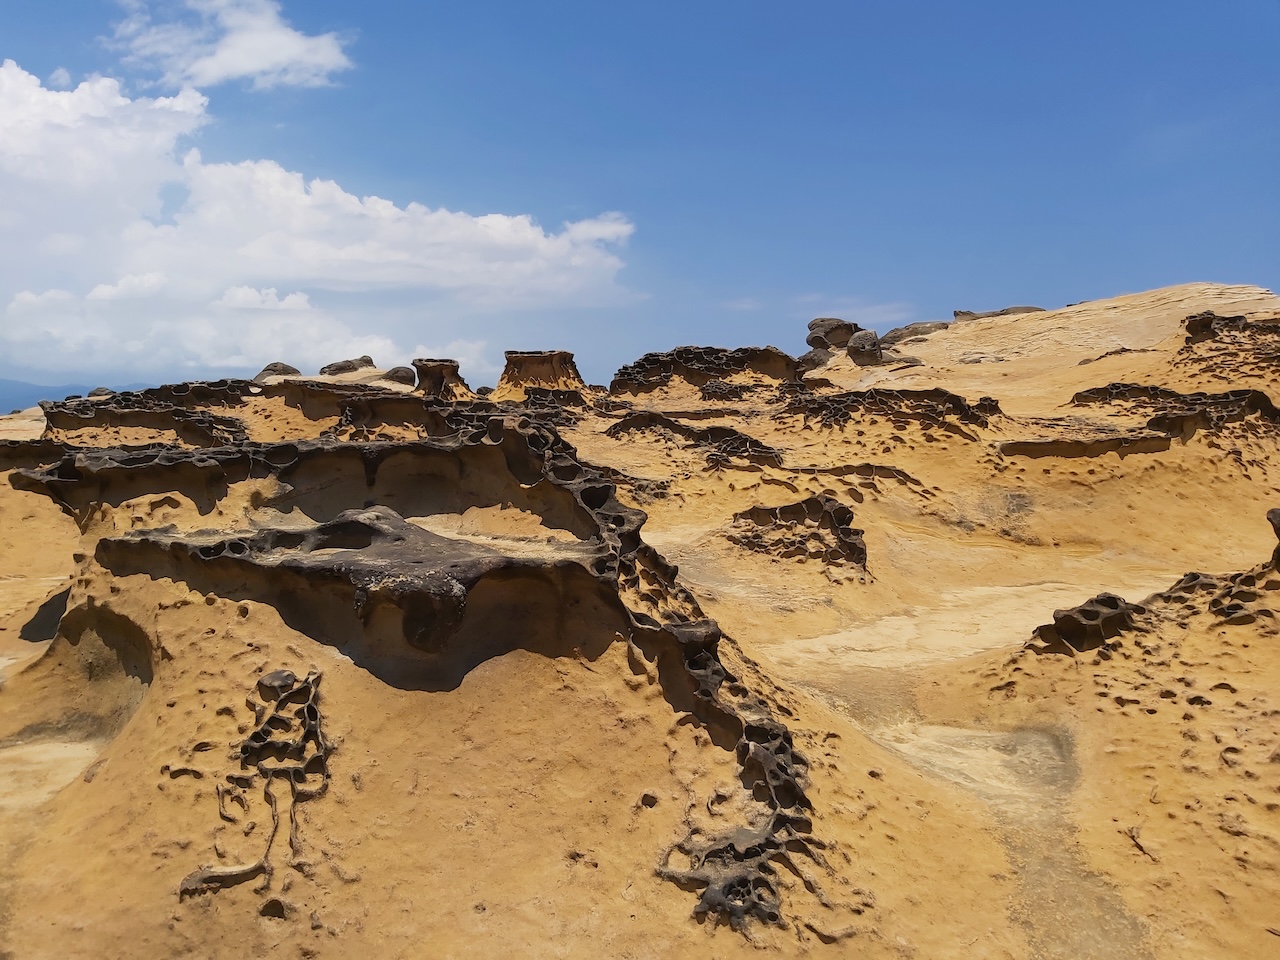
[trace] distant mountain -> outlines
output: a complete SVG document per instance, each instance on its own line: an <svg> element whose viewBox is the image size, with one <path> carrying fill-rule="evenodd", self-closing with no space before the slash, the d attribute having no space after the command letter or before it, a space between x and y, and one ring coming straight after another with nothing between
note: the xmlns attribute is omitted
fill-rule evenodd
<svg viewBox="0 0 1280 960"><path fill-rule="evenodd" d="M69 384L53 386L41 385L20 381L0 379L0 415L34 406L39 400L59 400L71 395L85 395L94 387L81 384ZM119 386L113 389L137 389L150 385L134 383Z"/></svg>

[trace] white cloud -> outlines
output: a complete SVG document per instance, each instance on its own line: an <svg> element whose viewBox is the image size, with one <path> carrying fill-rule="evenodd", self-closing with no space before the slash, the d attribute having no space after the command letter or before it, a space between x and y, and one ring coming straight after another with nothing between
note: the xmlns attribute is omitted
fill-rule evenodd
<svg viewBox="0 0 1280 960"><path fill-rule="evenodd" d="M301 292L294 292L280 299L275 288L259 289L244 285L228 288L215 305L238 309L309 310L311 307L308 295Z"/></svg>
<svg viewBox="0 0 1280 960"><path fill-rule="evenodd" d="M0 70L0 299L9 306L0 320L0 362L10 370L109 372L126 380L190 369L204 375L281 360L303 366L368 353L385 366L450 348L474 372L494 369L487 343L496 336L500 348L527 334L529 312L617 303L630 295L618 286L619 250L634 229L625 218L612 213L547 230L528 215L476 215L349 193L333 181L309 179L270 160L207 164L190 145L190 137L210 120L206 98L192 88L167 98L128 97L113 78L90 78L71 91L50 90L10 60ZM161 194L183 197L160 223Z"/></svg>
<svg viewBox="0 0 1280 960"><path fill-rule="evenodd" d="M0 67L0 170L30 181L53 183L77 189L110 185L114 189L154 191L155 184L178 174L172 150L179 138L192 134L207 121L205 97L189 88L172 97L130 99L122 94L118 80L102 77L89 78L71 91L55 91L44 87L38 79L7 58Z"/></svg>
<svg viewBox="0 0 1280 960"><path fill-rule="evenodd" d="M70 73L64 67L57 67L49 76L47 80L47 85L52 89L66 89L70 87L72 82Z"/></svg>
<svg viewBox="0 0 1280 960"><path fill-rule="evenodd" d="M172 18L156 18L146 0L120 0L127 17L116 26L115 39L127 52L127 60L135 65L160 71L163 82L175 87L191 84L202 88L234 80L250 79L254 88L263 89L279 86L311 87L329 85L333 74L353 67L343 49L344 41L335 33L308 35L293 28L283 19L279 0L184 0L179 10L171 0L161 8Z"/></svg>
<svg viewBox="0 0 1280 960"><path fill-rule="evenodd" d="M158 272L151 272L141 275L129 274L123 277L115 284L99 284L92 288L86 296L86 300L112 300L145 297L155 293L164 286L165 278L163 274Z"/></svg>
<svg viewBox="0 0 1280 960"><path fill-rule="evenodd" d="M21 316L25 314L37 314L50 307L74 303L77 298L71 292L58 289L51 289L39 294L26 290L20 291L13 295L6 312L12 316Z"/></svg>

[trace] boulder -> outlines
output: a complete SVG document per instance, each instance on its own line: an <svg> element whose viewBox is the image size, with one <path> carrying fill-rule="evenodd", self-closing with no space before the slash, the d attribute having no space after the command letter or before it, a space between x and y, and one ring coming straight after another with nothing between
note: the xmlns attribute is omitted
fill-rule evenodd
<svg viewBox="0 0 1280 960"><path fill-rule="evenodd" d="M817 349L840 349L847 345L851 336L862 329L859 325L836 318L816 318L808 324L809 333L805 342L811 347Z"/></svg>
<svg viewBox="0 0 1280 960"><path fill-rule="evenodd" d="M846 349L849 357L859 365L878 365L884 360L879 338L872 330L860 330L852 335L848 341Z"/></svg>
<svg viewBox="0 0 1280 960"><path fill-rule="evenodd" d="M405 366L397 366L390 369L383 374L380 379L407 385L411 387L415 386L417 381L415 372L413 368Z"/></svg>
<svg viewBox="0 0 1280 960"><path fill-rule="evenodd" d="M256 382L260 383L273 376L299 376L301 373L299 369L282 362L273 362L264 367L253 379Z"/></svg>
<svg viewBox="0 0 1280 960"><path fill-rule="evenodd" d="M373 367L374 363L370 356L366 355L358 358L339 361L326 365L320 369L319 374L323 376L329 376L353 373L359 370Z"/></svg>

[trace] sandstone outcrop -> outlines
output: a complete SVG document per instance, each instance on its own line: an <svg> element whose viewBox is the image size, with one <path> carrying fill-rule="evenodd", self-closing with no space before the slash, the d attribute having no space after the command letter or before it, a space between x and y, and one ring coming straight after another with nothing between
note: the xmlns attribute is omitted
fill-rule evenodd
<svg viewBox="0 0 1280 960"><path fill-rule="evenodd" d="M611 394L642 394L666 386L676 377L700 388L711 380L728 381L735 375L750 374L776 382L798 382L800 368L796 359L773 347L729 349L687 346L662 353L650 353L617 371L610 386Z"/></svg>
<svg viewBox="0 0 1280 960"><path fill-rule="evenodd" d="M375 364L370 356L365 355L358 358L338 361L324 366L318 371L321 376L334 376L355 373L363 369L372 368Z"/></svg>
<svg viewBox="0 0 1280 960"><path fill-rule="evenodd" d="M417 379L414 368L403 366L397 366L391 368L384 373L380 379L405 385L412 387L416 385Z"/></svg>
<svg viewBox="0 0 1280 960"><path fill-rule="evenodd" d="M268 364L253 378L254 382L261 383L265 382L268 378L286 376L300 376L301 372L299 369L283 362L273 362Z"/></svg>
<svg viewBox="0 0 1280 960"><path fill-rule="evenodd" d="M855 333L848 340L846 349L848 357L861 366L879 365L884 359L879 339L874 331L863 330Z"/></svg>
<svg viewBox="0 0 1280 960"><path fill-rule="evenodd" d="M883 348L888 348L900 343L918 338L926 337L932 334L948 328L950 323L943 321L934 321L932 322L918 322L895 328L889 331L880 337L880 343Z"/></svg>
<svg viewBox="0 0 1280 960"><path fill-rule="evenodd" d="M534 390L549 391L543 398L573 400L575 395L580 396L587 388L576 366L572 352L557 350L544 351L505 351L505 368L489 399L496 401L524 401Z"/></svg>
<svg viewBox="0 0 1280 960"><path fill-rule="evenodd" d="M417 390L427 397L450 403L474 399L475 395L460 375L458 361L449 359L423 359L413 359L412 364L417 373Z"/></svg>
<svg viewBox="0 0 1280 960"><path fill-rule="evenodd" d="M185 383L56 402L0 420L0 956L240 957L473 955L672 956L952 957L980 943L991 956L1269 956L1280 877L1270 866L1280 752L1280 505L1271 510L1280 462L1280 410L1275 401L1280 300L1254 288L1193 285L1053 311L875 334L828 317L809 329L821 371L771 348L674 348L622 368L611 392L584 384L567 353L514 353L502 389L469 390L453 361L422 359L406 370ZM847 358L857 339L881 354L874 367Z"/></svg>
<svg viewBox="0 0 1280 960"><path fill-rule="evenodd" d="M1015 316L1028 313L1045 312L1045 308L1033 306L1011 306L994 311L978 312L963 310L953 310L954 321L959 322L999 317Z"/></svg>
<svg viewBox="0 0 1280 960"><path fill-rule="evenodd" d="M853 526L854 514L851 508L832 497L823 495L776 507L757 506L734 515L733 529L727 536L730 541L751 550L785 559L813 559L828 565L852 564L866 569L867 555L862 530Z"/></svg>
<svg viewBox="0 0 1280 960"><path fill-rule="evenodd" d="M839 350L846 347L851 337L862 329L859 325L836 318L816 318L809 323L806 343L813 349Z"/></svg>

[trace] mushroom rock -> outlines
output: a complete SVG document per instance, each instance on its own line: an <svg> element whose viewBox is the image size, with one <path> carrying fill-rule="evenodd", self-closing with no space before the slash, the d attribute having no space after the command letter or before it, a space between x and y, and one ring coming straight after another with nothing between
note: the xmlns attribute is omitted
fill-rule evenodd
<svg viewBox="0 0 1280 960"><path fill-rule="evenodd" d="M476 395L460 375L458 361L450 359L419 358L412 361L413 368L417 371L417 391L431 398L452 402L474 399Z"/></svg>
<svg viewBox="0 0 1280 960"><path fill-rule="evenodd" d="M862 329L859 325L837 318L816 318L808 324L809 333L805 342L812 348L829 350L843 348L847 345L851 337Z"/></svg>
<svg viewBox="0 0 1280 960"><path fill-rule="evenodd" d="M514 400L519 402L526 399L530 389L581 392L586 391L586 385L577 368L571 351L505 351L505 368L491 396L494 401Z"/></svg>
<svg viewBox="0 0 1280 960"><path fill-rule="evenodd" d="M301 375L301 371L297 368L282 362L274 362L267 365L253 378L254 382L261 383L266 381L269 377L278 376L297 376Z"/></svg>
<svg viewBox="0 0 1280 960"><path fill-rule="evenodd" d="M329 376L353 373L362 369L373 367L374 363L370 356L365 355L358 358L338 361L327 365L320 369L319 374L323 376Z"/></svg>

